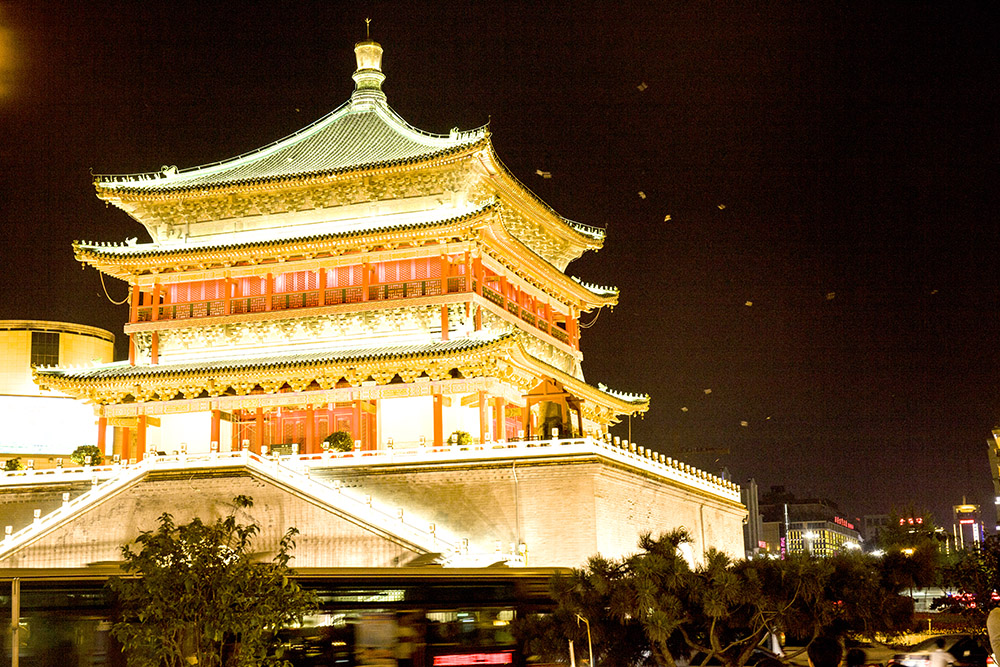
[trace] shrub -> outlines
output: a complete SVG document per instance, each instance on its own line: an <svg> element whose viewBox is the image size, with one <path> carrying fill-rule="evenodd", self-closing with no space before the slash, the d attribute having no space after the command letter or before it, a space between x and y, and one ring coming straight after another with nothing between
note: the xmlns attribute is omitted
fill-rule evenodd
<svg viewBox="0 0 1000 667"><path fill-rule="evenodd" d="M86 456L91 456L91 465L102 465L104 458L102 453L98 447L93 445L82 445L75 449L70 458L75 462L81 465L85 465Z"/></svg>
<svg viewBox="0 0 1000 667"><path fill-rule="evenodd" d="M353 451L354 447L354 441L351 435L346 431L342 430L338 430L327 436L324 440L325 446L324 448L332 451L345 452Z"/></svg>
<svg viewBox="0 0 1000 667"><path fill-rule="evenodd" d="M472 436L467 432L459 430L455 430L449 437L447 441L448 445L457 445L461 447L472 445Z"/></svg>

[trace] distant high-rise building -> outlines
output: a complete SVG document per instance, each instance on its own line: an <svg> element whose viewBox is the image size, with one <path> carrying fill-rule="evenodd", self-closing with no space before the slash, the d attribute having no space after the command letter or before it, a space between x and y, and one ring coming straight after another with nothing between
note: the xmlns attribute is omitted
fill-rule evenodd
<svg viewBox="0 0 1000 667"><path fill-rule="evenodd" d="M1000 426L993 428L993 439L987 441L988 454L994 487L995 495L994 503L995 509L995 530L1000 533Z"/></svg>
<svg viewBox="0 0 1000 667"><path fill-rule="evenodd" d="M846 517L832 501L820 498L802 499L797 498L782 486L772 486L771 491L760 497L759 507L763 522L763 540L766 552L782 555L801 553L829 556L843 549L860 549L862 542L857 520Z"/></svg>
<svg viewBox="0 0 1000 667"><path fill-rule="evenodd" d="M953 531L956 548L964 548L981 542L984 534L981 518L980 505L967 504L963 497L963 504L953 506Z"/></svg>
<svg viewBox="0 0 1000 667"><path fill-rule="evenodd" d="M763 538L763 525L759 509L758 486L755 479L751 478L741 488L741 498L748 511L748 516L744 528L744 539L747 558L751 557L766 549L766 544Z"/></svg>

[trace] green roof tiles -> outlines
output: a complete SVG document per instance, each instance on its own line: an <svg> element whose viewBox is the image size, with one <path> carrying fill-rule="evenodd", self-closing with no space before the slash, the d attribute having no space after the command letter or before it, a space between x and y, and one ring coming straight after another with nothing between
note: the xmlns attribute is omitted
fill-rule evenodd
<svg viewBox="0 0 1000 667"><path fill-rule="evenodd" d="M280 181L304 176L328 174L385 166L444 155L463 149L484 139L488 135L485 127L470 131L439 135L424 132L411 126L383 102L360 111L348 103L309 126L281 140L252 152L221 162L183 170L167 167L160 171L145 174L97 176L96 182L101 190L122 192L153 193L204 189L260 181Z"/></svg>

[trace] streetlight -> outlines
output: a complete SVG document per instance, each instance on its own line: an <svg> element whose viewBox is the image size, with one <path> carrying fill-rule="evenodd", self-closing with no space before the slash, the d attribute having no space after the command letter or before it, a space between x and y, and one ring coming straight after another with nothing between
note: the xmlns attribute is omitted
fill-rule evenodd
<svg viewBox="0 0 1000 667"><path fill-rule="evenodd" d="M805 552L809 555L813 555L813 542L817 536L816 532L809 531L805 533L804 532L803 537L805 540L809 540L808 546Z"/></svg>
<svg viewBox="0 0 1000 667"><path fill-rule="evenodd" d="M577 621L578 626L581 621L586 624L588 640L588 650L590 662L590 667L596 667L594 656L592 648L590 627L589 622L586 618L577 613L575 614Z"/></svg>

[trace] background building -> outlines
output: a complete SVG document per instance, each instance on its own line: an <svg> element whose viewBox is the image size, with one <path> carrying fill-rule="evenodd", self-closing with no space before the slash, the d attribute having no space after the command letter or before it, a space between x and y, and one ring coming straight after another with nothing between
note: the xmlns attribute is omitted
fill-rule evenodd
<svg viewBox="0 0 1000 667"><path fill-rule="evenodd" d="M862 541L857 519L847 519L836 504L826 499L798 499L782 486L772 486L770 491L760 497L760 510L763 521L763 534L767 552L773 554L812 554L820 556L829 556L844 549L860 549Z"/></svg>
<svg viewBox="0 0 1000 667"><path fill-rule="evenodd" d="M953 533L955 548L960 549L971 547L981 542L984 537L984 529L979 505L967 504L963 497L963 504L953 506Z"/></svg>
<svg viewBox="0 0 1000 667"><path fill-rule="evenodd" d="M5 425L0 431L0 460L15 458L33 460L37 467L48 467L52 457L66 457L80 445L94 443L97 426L97 417L92 406L45 386L39 386L32 380L32 366L55 366L83 368L111 362L113 358L114 335L99 328L62 322L21 320L2 320L0 324L0 420Z"/></svg>
<svg viewBox="0 0 1000 667"><path fill-rule="evenodd" d="M862 537L869 549L873 545L878 543L879 537L890 521L890 514L874 514L862 516L861 531Z"/></svg>
<svg viewBox="0 0 1000 667"><path fill-rule="evenodd" d="M759 508L758 485L754 479L750 479L741 486L741 500L747 508L748 513L744 528L744 543L747 558L767 551L767 543L764 539L763 524Z"/></svg>

